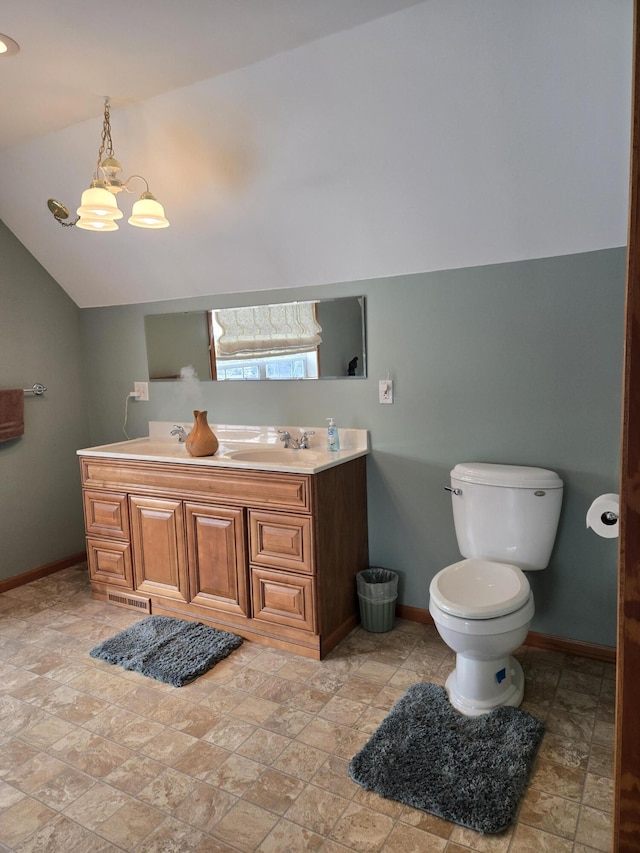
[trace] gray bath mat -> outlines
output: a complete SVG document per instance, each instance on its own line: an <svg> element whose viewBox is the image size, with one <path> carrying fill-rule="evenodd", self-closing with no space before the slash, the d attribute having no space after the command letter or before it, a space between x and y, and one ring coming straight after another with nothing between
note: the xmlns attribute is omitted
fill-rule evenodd
<svg viewBox="0 0 640 853"><path fill-rule="evenodd" d="M231 633L211 628L200 623L163 616L150 616L112 637L90 650L91 656L170 684L177 688L187 684L206 672L240 646L243 641L241 637Z"/></svg>
<svg viewBox="0 0 640 853"><path fill-rule="evenodd" d="M480 717L464 717L450 705L444 688L430 683L414 684L397 703L364 747L351 761L349 771L352 779L366 789L482 833L498 833L506 829L514 818L544 732L544 725L533 716L516 708L502 707Z"/></svg>

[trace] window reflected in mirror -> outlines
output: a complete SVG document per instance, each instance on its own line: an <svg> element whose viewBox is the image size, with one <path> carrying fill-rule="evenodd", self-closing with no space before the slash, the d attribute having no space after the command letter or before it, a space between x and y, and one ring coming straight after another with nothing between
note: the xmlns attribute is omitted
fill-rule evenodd
<svg viewBox="0 0 640 853"><path fill-rule="evenodd" d="M366 377L365 314L365 296L271 304L265 305L146 316L144 320L150 381L164 381L196 376L200 380L254 381L265 380L292 380Z"/></svg>

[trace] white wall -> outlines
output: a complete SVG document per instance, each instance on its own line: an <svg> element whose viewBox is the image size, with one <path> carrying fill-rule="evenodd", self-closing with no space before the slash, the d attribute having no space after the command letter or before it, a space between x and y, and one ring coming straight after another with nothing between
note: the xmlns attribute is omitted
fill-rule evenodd
<svg viewBox="0 0 640 853"><path fill-rule="evenodd" d="M125 304L187 296L301 286L561 255L624 245L626 236L630 102L632 0L433 0L218 78L112 113L114 147L126 170L143 172L165 207L173 227L156 233L123 226L117 234L94 235L57 227L44 203L50 194L74 206L90 177L100 128L92 121L9 151L0 158L0 216L80 306Z"/></svg>

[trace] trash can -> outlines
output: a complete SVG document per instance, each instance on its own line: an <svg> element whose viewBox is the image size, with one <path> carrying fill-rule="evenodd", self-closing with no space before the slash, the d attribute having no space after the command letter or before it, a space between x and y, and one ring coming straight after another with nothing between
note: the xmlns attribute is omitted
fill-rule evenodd
<svg viewBox="0 0 640 853"><path fill-rule="evenodd" d="M379 567L371 567L356 574L362 628L370 632L389 632L394 626L397 595L398 575L393 571Z"/></svg>

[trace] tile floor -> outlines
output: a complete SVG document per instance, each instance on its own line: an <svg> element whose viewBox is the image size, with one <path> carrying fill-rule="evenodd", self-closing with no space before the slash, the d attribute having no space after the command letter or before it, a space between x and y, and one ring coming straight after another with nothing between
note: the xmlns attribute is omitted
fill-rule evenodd
<svg viewBox="0 0 640 853"><path fill-rule="evenodd" d="M545 720L547 728L531 781L514 827L502 836L484 836L366 792L348 778L347 764L409 685L423 679L443 683L453 658L432 627L401 621L386 635L356 630L321 664L246 641L232 656L189 686L177 689L89 658L88 649L140 618L140 614L91 600L84 564L0 595L0 851L69 853L258 851L262 853L294 853L298 851L396 853L488 851L498 853L584 853L610 850L614 700L614 667L597 662L526 648L517 652L528 676L524 707Z"/></svg>

